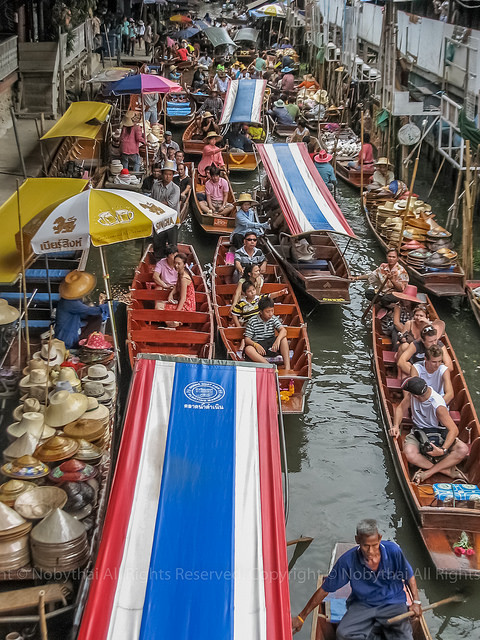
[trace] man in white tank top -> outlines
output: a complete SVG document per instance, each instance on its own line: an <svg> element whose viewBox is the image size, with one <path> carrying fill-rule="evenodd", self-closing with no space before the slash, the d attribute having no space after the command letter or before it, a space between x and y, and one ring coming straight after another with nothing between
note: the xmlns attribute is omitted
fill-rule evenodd
<svg viewBox="0 0 480 640"><path fill-rule="evenodd" d="M394 423L389 432L391 436L396 437L400 436L400 426L405 412L410 408L415 429L423 430L428 435L439 431L445 439L439 447L431 441L432 449L428 456L439 461L435 463L420 453L420 444L416 437L411 432L406 436L403 451L409 463L420 468L412 478L418 485L437 473L441 473L454 479L462 479L468 482L468 478L455 466L468 455L468 448L465 443L457 439L458 429L451 418L444 400L441 395L434 391L421 377L410 377L403 382L402 388L406 393L401 403L394 410Z"/></svg>
<svg viewBox="0 0 480 640"><path fill-rule="evenodd" d="M420 377L436 392L440 395L448 407L454 396L449 368L443 363L443 349L438 345L434 345L426 349L424 362L418 362L411 366L410 376L415 377Z"/></svg>

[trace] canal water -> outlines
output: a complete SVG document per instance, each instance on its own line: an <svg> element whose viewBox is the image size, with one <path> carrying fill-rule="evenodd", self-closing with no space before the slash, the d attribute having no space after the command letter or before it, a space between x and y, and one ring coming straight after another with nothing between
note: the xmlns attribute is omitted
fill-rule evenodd
<svg viewBox="0 0 480 640"><path fill-rule="evenodd" d="M297 557L292 559L293 547L288 548L291 561L290 585L292 613L300 611L316 587L318 575L328 569L331 552L336 541L352 541L356 522L364 518L377 518L385 537L400 543L416 571L423 602L433 602L453 594L459 586L473 589L467 604L448 606L426 615L433 636L445 640L461 638L480 640L480 583L463 581L459 583L436 577L407 506L392 464L386 442L371 361L371 330L360 319L365 306L363 294L364 284L358 282L351 286L351 304L345 306L325 305L314 309L308 300L301 301L304 315L308 317L308 329L313 356L313 378L308 391L304 415L285 417L290 503L286 539L293 539L302 535L314 537L314 542ZM463 369L476 407L480 412L480 331L467 304L452 305L451 301L442 301L435 306L446 323L448 333ZM354 274L368 271L383 259L360 210L358 193L339 182L337 193L338 203L360 241L351 244L347 254ZM107 253L113 283L131 283L133 269L141 257L141 242L109 247ZM194 220L189 219L181 229L180 240L193 244L206 271L211 269L216 239L203 233ZM440 183L430 201L441 222L452 199L454 185ZM258 185L258 176L253 174L232 174L232 184L237 194ZM426 199L434 173L423 165L415 189L421 199ZM309 620L297 638L309 638L311 624Z"/></svg>

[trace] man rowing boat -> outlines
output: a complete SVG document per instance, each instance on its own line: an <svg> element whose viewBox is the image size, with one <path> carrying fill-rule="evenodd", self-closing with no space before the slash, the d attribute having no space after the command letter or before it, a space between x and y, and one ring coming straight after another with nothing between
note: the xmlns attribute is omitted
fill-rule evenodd
<svg viewBox="0 0 480 640"><path fill-rule="evenodd" d="M358 640L373 637L372 632L383 630L389 639L402 640L413 640L412 627L408 619L389 625L387 620L397 615L407 612L406 595L404 588L406 582L414 599L409 608L417 615L421 615L421 608L416 581L411 567L399 546L394 542L382 540L376 520L364 519L357 525L355 539L358 545L345 553L339 558L319 589L315 592L299 615L292 619L292 629L294 634L300 631L307 616L331 593L350 583L352 592L347 601L347 611L338 626L336 636L337 640Z"/></svg>

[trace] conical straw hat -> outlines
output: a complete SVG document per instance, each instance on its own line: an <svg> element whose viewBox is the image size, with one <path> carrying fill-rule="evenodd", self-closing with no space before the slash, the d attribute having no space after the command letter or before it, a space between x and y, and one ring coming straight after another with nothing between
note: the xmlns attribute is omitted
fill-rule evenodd
<svg viewBox="0 0 480 640"><path fill-rule="evenodd" d="M26 524L26 520L19 514L13 509L2 502L0 502L0 532L4 532Z"/></svg>
<svg viewBox="0 0 480 640"><path fill-rule="evenodd" d="M55 435L37 448L35 452L35 457L44 462L58 462L73 457L79 447L78 442L71 438Z"/></svg>
<svg viewBox="0 0 480 640"><path fill-rule="evenodd" d="M32 455L37 447L39 439L34 435L27 431L6 448L3 453L5 461L10 461L21 457L25 455Z"/></svg>
<svg viewBox="0 0 480 640"><path fill-rule="evenodd" d="M47 544L64 544L76 540L86 533L86 529L82 522L77 520L59 508L55 508L51 513L32 529L31 534L31 539L36 542Z"/></svg>

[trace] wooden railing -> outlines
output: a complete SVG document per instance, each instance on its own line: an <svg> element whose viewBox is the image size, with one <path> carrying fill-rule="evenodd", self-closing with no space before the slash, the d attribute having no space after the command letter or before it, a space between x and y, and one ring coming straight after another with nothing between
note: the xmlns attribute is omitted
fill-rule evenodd
<svg viewBox="0 0 480 640"><path fill-rule="evenodd" d="M0 81L4 80L7 76L15 71L18 67L17 38L17 36L12 36L0 43Z"/></svg>

